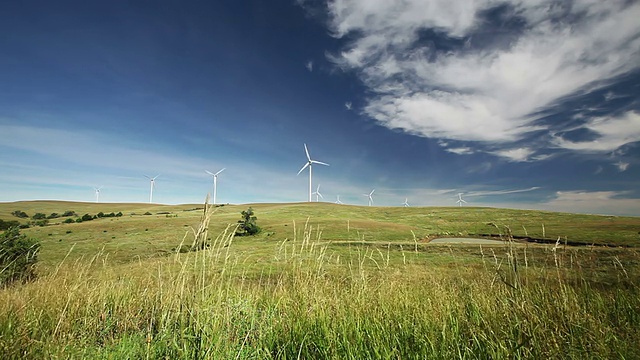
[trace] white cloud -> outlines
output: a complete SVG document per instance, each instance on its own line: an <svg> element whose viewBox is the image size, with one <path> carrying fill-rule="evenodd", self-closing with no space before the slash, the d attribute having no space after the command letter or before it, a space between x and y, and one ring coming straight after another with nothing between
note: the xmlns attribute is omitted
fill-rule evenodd
<svg viewBox="0 0 640 360"><path fill-rule="evenodd" d="M504 190L496 190L478 191L474 191L466 193L465 192L465 196L473 197L474 196L479 196L502 195L520 193L534 191L540 189L540 187L531 187L529 188L524 189Z"/></svg>
<svg viewBox="0 0 640 360"><path fill-rule="evenodd" d="M559 191L555 193L555 198L545 203L541 204L544 209L555 211L574 212L598 214L640 215L640 199L628 198L626 192L606 191L584 191L577 190L573 191Z"/></svg>
<svg viewBox="0 0 640 360"><path fill-rule="evenodd" d="M312 72L313 70L313 61L309 60L305 65L305 66L309 72Z"/></svg>
<svg viewBox="0 0 640 360"><path fill-rule="evenodd" d="M352 108L352 104L351 102L347 102L345 103L345 107L347 110L351 110Z"/></svg>
<svg viewBox="0 0 640 360"><path fill-rule="evenodd" d="M621 173L622 172L626 171L630 163L619 161L614 164L618 169Z"/></svg>
<svg viewBox="0 0 640 360"><path fill-rule="evenodd" d="M570 141L558 136L554 136L554 143L559 147L572 150L586 152L609 152L617 150L621 146L634 142L640 141L640 112L629 111L618 117L601 117L595 118L586 123L583 127L595 133L599 137L594 140L578 142Z"/></svg>
<svg viewBox="0 0 640 360"><path fill-rule="evenodd" d="M458 148L450 148L444 149L448 152L454 153L455 154L462 155L473 154L474 152L471 148L467 147L460 147Z"/></svg>
<svg viewBox="0 0 640 360"><path fill-rule="evenodd" d="M511 149L507 149L495 151L490 153L498 156L507 158L509 161L516 162L523 162L528 161L530 157L534 152L534 151L528 148L515 148Z"/></svg>
<svg viewBox="0 0 640 360"><path fill-rule="evenodd" d="M333 0L328 3L331 29L336 37L348 37L352 39L342 53L329 58L344 69L356 71L372 93L363 112L384 126L420 136L483 143L509 143L522 139L531 132L544 129L531 114L553 105L563 98L576 92L593 90L609 79L636 69L640 66L640 3L621 0L601 1L578 0L562 7L552 0L524 1L496 1L406 0L401 2L382 0ZM522 33L499 46L476 48L470 45L444 53L436 53L432 46L419 41L419 32L428 28L452 38L472 37L481 24L478 15L483 11L507 3L527 24ZM630 139L619 137L619 124L603 124L591 124L605 136L606 149L619 146ZM533 153L521 148L493 153L522 162ZM571 150L581 150L583 143L560 142Z"/></svg>

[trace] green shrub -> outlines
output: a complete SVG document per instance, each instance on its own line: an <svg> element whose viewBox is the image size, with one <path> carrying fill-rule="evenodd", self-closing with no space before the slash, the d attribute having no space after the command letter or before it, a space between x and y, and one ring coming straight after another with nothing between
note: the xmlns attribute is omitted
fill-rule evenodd
<svg viewBox="0 0 640 360"><path fill-rule="evenodd" d="M81 221L89 221L94 219L94 216L93 216L89 214L85 214L81 217Z"/></svg>
<svg viewBox="0 0 640 360"><path fill-rule="evenodd" d="M12 216L13 215L20 218L28 218L29 216L29 215L22 211L18 210L11 212Z"/></svg>
<svg viewBox="0 0 640 360"><path fill-rule="evenodd" d="M251 207L246 211L241 211L242 219L238 221L239 225L235 235L239 236L243 236L254 235L260 232L261 228L256 223L257 219L254 215L252 208Z"/></svg>
<svg viewBox="0 0 640 360"><path fill-rule="evenodd" d="M75 216L76 215L75 211L66 211L60 216L65 217Z"/></svg>
<svg viewBox="0 0 640 360"><path fill-rule="evenodd" d="M40 220L33 221L34 225L42 227L48 225L49 221L48 219L40 219Z"/></svg>
<svg viewBox="0 0 640 360"><path fill-rule="evenodd" d="M71 218L68 218L64 220L63 223L74 223L75 221L75 220Z"/></svg>
<svg viewBox="0 0 640 360"><path fill-rule="evenodd" d="M0 286L4 287L16 281L26 282L35 278L35 266L40 245L37 241L26 237L26 235L20 234L18 227L13 227L0 234Z"/></svg>
<svg viewBox="0 0 640 360"><path fill-rule="evenodd" d="M121 212L119 212L114 215L117 217L122 217L123 215L123 213Z"/></svg>
<svg viewBox="0 0 640 360"><path fill-rule="evenodd" d="M37 213L32 216L33 221L34 220L40 220L45 219L47 218L46 214L42 213Z"/></svg>
<svg viewBox="0 0 640 360"><path fill-rule="evenodd" d="M19 222L15 220L5 221L0 219L0 231L2 230L6 230L12 227L16 227L20 226L20 224Z"/></svg>
<svg viewBox="0 0 640 360"><path fill-rule="evenodd" d="M47 218L48 219L54 219L60 217L60 215L59 214L54 212L55 213L51 213Z"/></svg>
<svg viewBox="0 0 640 360"><path fill-rule="evenodd" d="M144 215L152 215L152 213L148 211L143 214Z"/></svg>
<svg viewBox="0 0 640 360"><path fill-rule="evenodd" d="M96 215L98 218L101 218L105 216L105 215L102 211L100 212Z"/></svg>

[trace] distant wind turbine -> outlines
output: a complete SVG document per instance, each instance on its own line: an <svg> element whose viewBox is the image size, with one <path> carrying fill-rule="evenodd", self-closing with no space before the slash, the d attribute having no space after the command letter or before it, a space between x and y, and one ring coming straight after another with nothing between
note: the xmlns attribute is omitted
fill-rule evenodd
<svg viewBox="0 0 640 360"><path fill-rule="evenodd" d="M95 188L94 187L96 198L96 203L100 202L99 201L99 195L102 188L102 185L101 187Z"/></svg>
<svg viewBox="0 0 640 360"><path fill-rule="evenodd" d="M316 191L311 194L317 195L316 196L316 202L319 202L319 198L323 198L324 199L322 195L319 191L320 187L320 185L318 185Z"/></svg>
<svg viewBox="0 0 640 360"><path fill-rule="evenodd" d="M337 199L335 203L336 204L343 204L340 200L340 196L338 195L337 194Z"/></svg>
<svg viewBox="0 0 640 360"><path fill-rule="evenodd" d="M462 199L462 193L458 193L458 195L459 199L455 202L458 203L460 207L462 207L464 202L465 204L466 202L466 201Z"/></svg>
<svg viewBox="0 0 640 360"><path fill-rule="evenodd" d="M368 206L372 206L373 202L372 195L374 193L375 189L374 189L368 194L364 194L362 195L368 197Z"/></svg>
<svg viewBox="0 0 640 360"><path fill-rule="evenodd" d="M312 202L312 164L318 164L322 165L329 166L329 164L311 159L309 153L307 146L304 144L305 151L307 158L308 159L306 164L301 168L297 175L299 175L304 169L308 167L309 169L309 193L308 202Z"/></svg>
<svg viewBox="0 0 640 360"><path fill-rule="evenodd" d="M408 207L410 206L408 202L408 198L405 198L405 200L403 204L404 207Z"/></svg>
<svg viewBox="0 0 640 360"><path fill-rule="evenodd" d="M153 190L154 190L155 183L155 179L159 177L161 175L159 174L152 178L146 175L143 175L150 180L150 194L149 203L152 203Z"/></svg>
<svg viewBox="0 0 640 360"><path fill-rule="evenodd" d="M207 170L205 170L205 172L213 177L212 193L213 195L213 202L214 206L216 204L217 184L217 176L227 168L224 168L215 173L213 173Z"/></svg>

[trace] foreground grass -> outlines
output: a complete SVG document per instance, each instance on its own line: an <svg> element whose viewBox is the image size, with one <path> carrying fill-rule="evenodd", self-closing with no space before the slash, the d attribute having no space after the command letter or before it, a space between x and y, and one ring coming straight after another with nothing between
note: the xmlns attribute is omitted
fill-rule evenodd
<svg viewBox="0 0 640 360"><path fill-rule="evenodd" d="M250 358L254 359L321 358L400 358L405 359L504 358L640 358L640 292L638 287L640 255L633 251L514 246L510 243L494 248L466 248L388 245L360 243L334 245L320 242L322 227L298 226L290 239L271 244L270 251L251 252L229 229L212 238L212 247L205 251L154 258L114 266L106 252L87 259L69 257L34 283L0 290L0 351L4 358Z"/></svg>

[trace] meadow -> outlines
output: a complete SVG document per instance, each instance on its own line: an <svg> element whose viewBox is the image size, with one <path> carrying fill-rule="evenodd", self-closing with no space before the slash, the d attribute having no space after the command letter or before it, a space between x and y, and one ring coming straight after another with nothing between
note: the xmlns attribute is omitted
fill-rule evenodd
<svg viewBox="0 0 640 360"><path fill-rule="evenodd" d="M270 359L353 358L449 359L454 358L640 358L640 253L640 218L587 215L489 208L408 208L362 207L321 203L228 205L203 209L204 205L99 204L44 201L0 204L0 220L16 220L12 211L85 214L123 212L123 216L66 224L63 218L51 219L48 226L23 228L22 233L41 242L36 281L0 289L0 352L4 358L207 358ZM445 236L475 236L488 233L504 240L496 245L434 245L428 240ZM259 235L246 237L232 236L241 211L252 205L263 231ZM180 253L180 245L190 245L197 237L211 244L206 250ZM541 243L513 240L524 236L548 241Z"/></svg>

